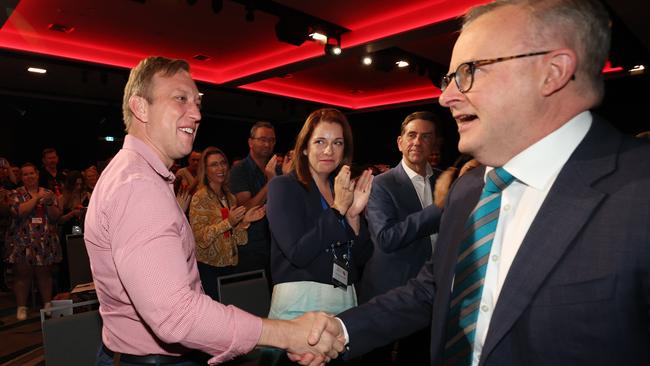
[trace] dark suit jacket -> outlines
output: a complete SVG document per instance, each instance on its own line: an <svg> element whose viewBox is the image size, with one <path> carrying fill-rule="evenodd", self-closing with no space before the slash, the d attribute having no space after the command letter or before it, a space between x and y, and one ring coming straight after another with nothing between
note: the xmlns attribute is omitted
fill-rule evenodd
<svg viewBox="0 0 650 366"><path fill-rule="evenodd" d="M359 277L359 268L369 257L372 249L365 220L361 219L361 229L357 237L346 221L343 226L332 209L323 209L320 193L314 181L311 181L307 190L297 180L294 172L292 174L274 177L269 184L267 212L271 233L271 271L274 284L297 281L313 281L327 284L331 284L333 265L333 256L331 252L331 244L355 240L351 250L352 260L347 284L353 284Z"/></svg>
<svg viewBox="0 0 650 366"><path fill-rule="evenodd" d="M595 118L591 129L562 169L526 235L507 275L493 314L480 361L480 365L650 365L649 309L650 305L650 145L643 141L625 137L605 122ZM352 357L432 323L432 364L441 365L445 339L445 323L461 231L468 215L476 203L483 185L483 169L475 169L457 181L450 194L441 224L437 250L416 278L407 284L341 315L350 335L350 353Z"/></svg>
<svg viewBox="0 0 650 366"><path fill-rule="evenodd" d="M430 235L437 232L442 210L433 204L423 209L413 185L400 162L396 167L375 177L366 212L369 229L374 246L373 254L365 267L360 289L360 302L364 302L391 289L403 285L410 279L415 277L426 261L430 259L432 251ZM432 193L437 176L435 173L430 179Z"/></svg>

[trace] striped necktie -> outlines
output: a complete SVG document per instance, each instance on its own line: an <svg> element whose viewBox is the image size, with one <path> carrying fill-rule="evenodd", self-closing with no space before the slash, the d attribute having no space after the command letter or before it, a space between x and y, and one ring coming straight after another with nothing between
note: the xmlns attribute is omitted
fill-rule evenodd
<svg viewBox="0 0 650 366"><path fill-rule="evenodd" d="M479 307L488 260L498 220L501 201L501 193L515 178L502 168L495 168L487 174L487 179L478 203L470 215L468 220L460 247L456 267L449 313L447 317L447 332L444 355L444 365L471 365L473 344L474 344Z"/></svg>

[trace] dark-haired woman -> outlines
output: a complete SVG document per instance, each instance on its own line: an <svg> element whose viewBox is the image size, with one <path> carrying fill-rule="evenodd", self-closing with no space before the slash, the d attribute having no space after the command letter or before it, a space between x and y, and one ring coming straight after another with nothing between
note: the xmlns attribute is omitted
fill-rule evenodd
<svg viewBox="0 0 650 366"><path fill-rule="evenodd" d="M357 305L354 283L358 280L360 267L368 259L372 248L362 213L367 203L372 183L371 170L366 170L356 182L351 178L349 165L352 158L352 133L346 117L336 109L321 109L310 114L298 136L293 154L293 171L289 174L274 178L269 185L267 212L272 237L271 258L271 271L274 282L270 318L292 319L308 311L316 310L337 313Z"/></svg>

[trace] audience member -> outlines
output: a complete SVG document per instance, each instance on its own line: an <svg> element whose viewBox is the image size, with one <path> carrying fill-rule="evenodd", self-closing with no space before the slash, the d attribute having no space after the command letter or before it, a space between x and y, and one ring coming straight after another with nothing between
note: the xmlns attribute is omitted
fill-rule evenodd
<svg viewBox="0 0 650 366"><path fill-rule="evenodd" d="M229 180L229 187L237 199L238 205L243 205L248 208L263 205L267 199L268 183L276 174L276 159L273 153L276 140L273 126L267 122L257 122L252 126L248 140L249 154L245 159L232 167ZM264 268L266 272L270 276L269 268L270 250L270 239L267 219L264 218L252 224L248 231L248 244L240 249L239 256L239 262L234 271L239 272L245 272Z"/></svg>
<svg viewBox="0 0 650 366"><path fill-rule="evenodd" d="M245 245L248 241L247 230L251 224L265 216L265 206L257 206L247 209L243 206L237 206L236 198L227 187L227 181L229 170L228 160L223 152L215 147L207 147L200 156L198 171L198 191L193 195L190 207L189 219L196 242L196 252L199 273L204 291L214 300L219 300L217 288L217 277L233 274L233 267L238 264L238 246Z"/></svg>
<svg viewBox="0 0 650 366"><path fill-rule="evenodd" d="M450 192L441 223L437 250L414 281L340 315L349 337L349 358L428 325L432 325L432 365L650 365L650 317L650 236L648 232L648 208L650 204L650 146L643 141L625 135L589 111L601 101L605 90L601 71L608 56L612 24L601 0L500 0L469 11L451 56L450 74L443 78L440 104L450 109L460 132L459 149L487 166L473 169L458 180ZM333 318L329 326L342 325Z"/></svg>
<svg viewBox="0 0 650 366"><path fill-rule="evenodd" d="M17 181L15 176L12 170L11 171L11 166L8 160L0 156L0 187L10 190L17 188Z"/></svg>
<svg viewBox="0 0 650 366"><path fill-rule="evenodd" d="M442 209L434 205L433 189L439 173L434 172L427 159L432 153L439 129L435 116L430 112L415 112L408 115L401 124L400 134L397 138L397 148L402 154L401 162L389 171L376 177L369 200L366 215L374 249L372 256L366 265L361 283L360 296L361 302L365 302L396 287L402 286L410 279L415 277L426 261L430 259L436 240ZM393 348L397 349L395 361L396 365L429 365L428 355L418 350L428 347L429 339L429 329L423 329L399 341L396 345L390 344L379 349L364 358L364 362L380 365L387 365L393 362Z"/></svg>
<svg viewBox="0 0 650 366"><path fill-rule="evenodd" d="M16 166L10 166L10 171L14 178L16 187L21 186L22 184L22 176L21 172L20 167Z"/></svg>
<svg viewBox="0 0 650 366"><path fill-rule="evenodd" d="M95 165L91 165L83 171L84 190L91 195L97 182L99 178L99 173ZM87 202L83 205L87 207Z"/></svg>
<svg viewBox="0 0 650 366"><path fill-rule="evenodd" d="M27 316L27 302L33 276L36 276L39 291L45 308L50 308L52 295L52 265L61 261L61 249L57 232L56 222L60 216L60 211L56 197L52 191L39 186L39 174L37 169L32 163L26 163L21 168L23 186L16 189L10 209L12 220L6 235L6 261L12 265L14 278L13 285L16 298L17 308L16 319L25 320Z"/></svg>
<svg viewBox="0 0 650 366"><path fill-rule="evenodd" d="M0 291L5 292L10 291L6 284L5 275L5 264L3 255L5 251L5 237L7 229L11 223L10 210L10 203L13 199L12 190L7 190L0 184Z"/></svg>
<svg viewBox="0 0 650 366"><path fill-rule="evenodd" d="M175 174L176 178L180 179L181 189L188 192L192 195L195 191L199 183L197 179L198 169L199 165L199 161L201 157L201 151L192 151L187 158L188 165L185 167L179 169Z"/></svg>
<svg viewBox="0 0 650 366"><path fill-rule="evenodd" d="M57 195L61 195L61 190L65 180L65 174L58 169L59 157L56 150L53 148L45 148L42 152L42 167L39 173L39 186L49 189Z"/></svg>
<svg viewBox="0 0 650 366"><path fill-rule="evenodd" d="M190 153L200 118L200 94L189 73L189 66L185 61L153 56L143 60L132 70L124 92L123 111L127 134L122 148L102 173L92 196L86 217L85 237L103 322L102 338L103 344L98 353L97 365L134 364L150 363L172 365L205 365L205 360L195 361L189 349L197 349L214 356L209 363L220 363L250 351L256 345L285 348L297 353L308 353L306 364L316 365L336 356L342 349L341 340L327 335L325 343L313 348L306 342L311 325L324 324L328 317L322 313L311 313L293 321L282 321L261 319L231 306L224 306L203 293L196 264L196 248L190 225L176 202L172 188L174 176L169 169L175 160Z"/></svg>

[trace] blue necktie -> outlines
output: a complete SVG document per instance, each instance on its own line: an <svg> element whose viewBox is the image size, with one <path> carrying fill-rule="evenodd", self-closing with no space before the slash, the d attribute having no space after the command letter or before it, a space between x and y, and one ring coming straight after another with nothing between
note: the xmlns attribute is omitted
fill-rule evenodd
<svg viewBox="0 0 650 366"><path fill-rule="evenodd" d="M460 246L456 267L449 313L447 317L447 329L444 356L444 365L470 365L472 360L472 349L474 344L478 314L488 260L498 220L501 202L501 193L515 178L502 168L495 168L487 174L487 179L478 203L468 219Z"/></svg>

